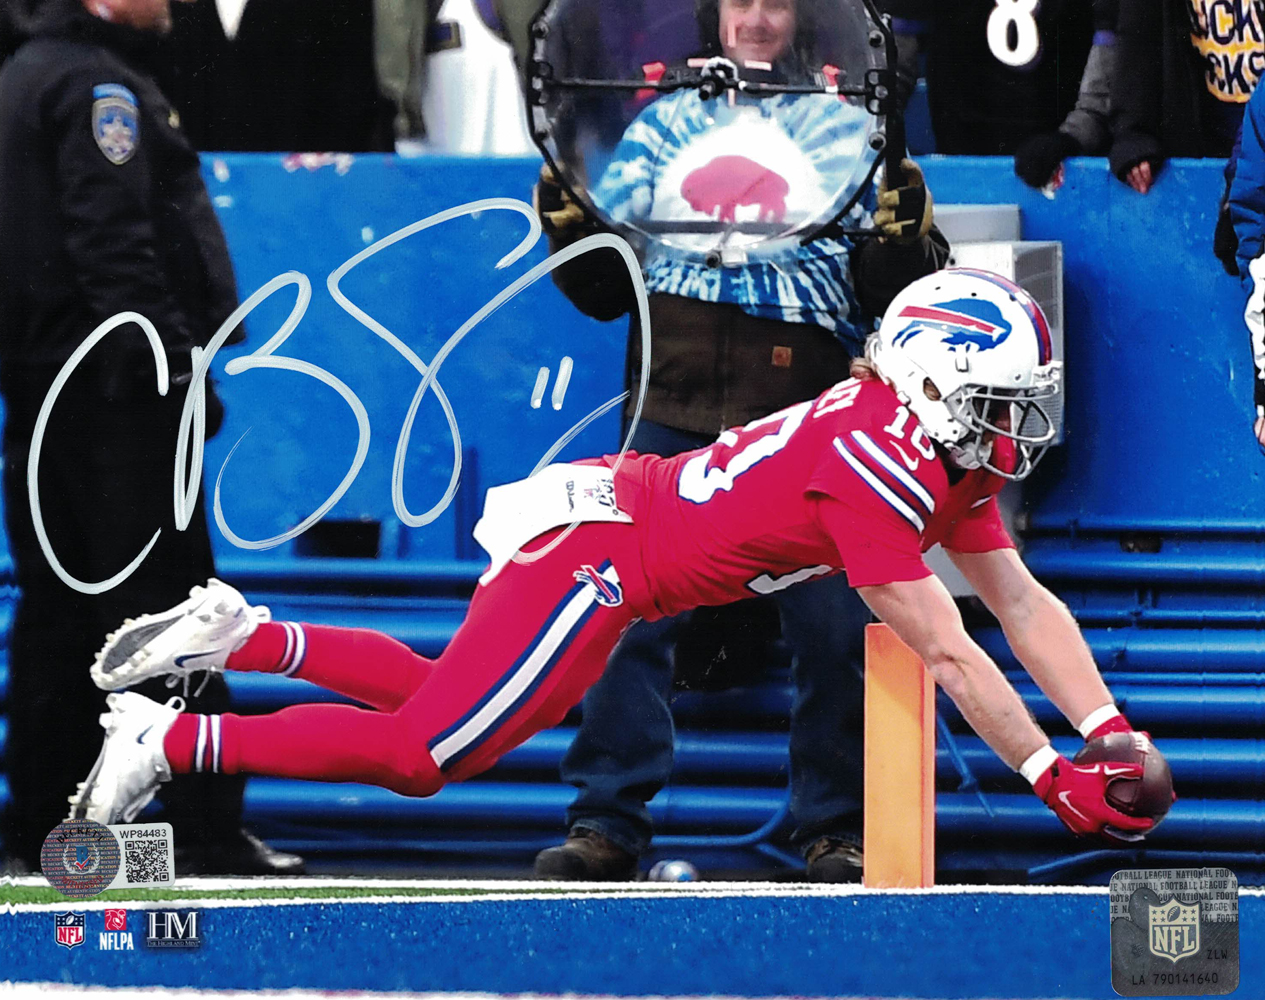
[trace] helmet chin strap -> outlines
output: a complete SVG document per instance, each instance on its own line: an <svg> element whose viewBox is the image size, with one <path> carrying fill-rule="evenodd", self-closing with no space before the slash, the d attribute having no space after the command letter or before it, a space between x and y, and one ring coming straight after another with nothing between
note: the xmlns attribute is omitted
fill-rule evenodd
<svg viewBox="0 0 1265 1000"><path fill-rule="evenodd" d="M982 467L991 456L993 448L992 443L983 444L976 435L972 439L962 442L944 445L951 461L958 467L969 471Z"/></svg>

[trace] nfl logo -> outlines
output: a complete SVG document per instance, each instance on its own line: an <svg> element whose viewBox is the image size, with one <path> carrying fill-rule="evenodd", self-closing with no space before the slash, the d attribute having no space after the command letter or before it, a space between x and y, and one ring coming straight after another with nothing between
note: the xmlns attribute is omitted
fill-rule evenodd
<svg viewBox="0 0 1265 1000"><path fill-rule="evenodd" d="M85 914L81 913L68 912L55 915L56 942L62 946L71 949L84 943L85 931Z"/></svg>
<svg viewBox="0 0 1265 1000"><path fill-rule="evenodd" d="M1198 953L1200 949L1200 904L1184 905L1174 897L1164 904L1149 906L1149 949L1155 956L1168 959L1175 964L1181 959Z"/></svg>

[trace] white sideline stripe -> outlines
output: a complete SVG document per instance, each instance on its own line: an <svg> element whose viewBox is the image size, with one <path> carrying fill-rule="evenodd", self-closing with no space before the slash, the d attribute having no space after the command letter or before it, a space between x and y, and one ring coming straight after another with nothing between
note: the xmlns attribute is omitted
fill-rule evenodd
<svg viewBox="0 0 1265 1000"><path fill-rule="evenodd" d="M485 895L405 896L389 894L340 898L237 899L89 900L34 904L5 904L0 913L94 911L110 908L143 909L183 908L220 909L310 905L457 904L533 901L565 901L634 899L643 900L667 895L688 898L901 897L905 896L944 897L965 896L1108 897L1108 886L979 886L961 885L900 889L870 889L854 884L836 885L757 882L630 883L629 890L612 889L609 882L575 883L565 892L541 891L555 882L497 880L485 881L444 880L298 879L186 879L167 890L218 891L270 888L394 888L467 889ZM10 884L45 887L48 883L39 877L10 878ZM1239 896L1265 897L1265 887L1240 888Z"/></svg>
<svg viewBox="0 0 1265 1000"><path fill-rule="evenodd" d="M336 888L359 889L466 889L487 892L537 890L560 884L555 881L523 879L426 879L323 876L257 877L228 877L196 876L183 878L163 891L230 891L260 889L319 889ZM689 883L626 883L645 891L705 894L749 890L778 891L787 896L806 895L847 895L862 891L946 895L969 893L984 895L1103 895L1109 892L1108 886L998 885L945 885L921 889L863 890L854 884L833 885L817 883L785 882L751 880L737 881L714 880ZM572 892L600 890L608 894L619 894L610 882L571 882L567 891L547 894L560 897ZM0 886L48 888L47 880L37 875L0 877ZM1241 886L1240 895L1265 896L1265 886ZM74 905L92 905L85 901ZM117 908L117 904L102 904Z"/></svg>
<svg viewBox="0 0 1265 1000"><path fill-rule="evenodd" d="M457 731L436 745L430 752L436 764L442 768L446 762L493 726L504 712L528 689L562 644L573 627L595 601L597 591L591 586L583 586L567 604L539 643L513 676L489 702ZM618 583L619 579L613 565L600 576L609 582Z"/></svg>
<svg viewBox="0 0 1265 1000"><path fill-rule="evenodd" d="M833 443L836 450L849 466L891 506L915 526L919 533L925 529L925 525L921 517L907 504L894 493L854 456L850 452L839 438L835 438Z"/></svg>
<svg viewBox="0 0 1265 1000"><path fill-rule="evenodd" d="M863 431L854 430L851 435L863 448L924 503L929 514L935 512L935 504L932 495L911 475L893 459Z"/></svg>
<svg viewBox="0 0 1265 1000"><path fill-rule="evenodd" d="M491 892L481 895L405 896L389 894L341 898L226 899L74 901L73 909L77 911L123 908L140 910L181 908L204 909L246 909L281 906L471 904L513 902L574 902L588 900L644 900L664 897L728 899L732 898L777 899L824 897L832 898L904 896L951 897L975 893L985 895L1076 896L1102 897L1108 894L1108 887L1012 887L957 887L875 890L854 885L838 886L802 885L788 892L786 885L767 883L711 883L716 889L701 889L697 884L637 883L634 889L612 890L609 883L586 883L594 888L590 891L543 892L540 887L549 883L512 883L526 887L526 891ZM72 901L48 904L15 904L3 908L3 912L63 912ZM469 887L470 883L454 883L459 887Z"/></svg>

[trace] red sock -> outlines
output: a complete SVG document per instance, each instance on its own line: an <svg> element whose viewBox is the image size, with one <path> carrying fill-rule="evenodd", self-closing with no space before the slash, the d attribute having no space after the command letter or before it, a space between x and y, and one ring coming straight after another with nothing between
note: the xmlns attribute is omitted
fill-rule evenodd
<svg viewBox="0 0 1265 1000"><path fill-rule="evenodd" d="M278 673L287 668L286 652L293 641L287 622L266 622L259 625L244 645L230 655L226 663L227 668L234 671Z"/></svg>
<svg viewBox="0 0 1265 1000"><path fill-rule="evenodd" d="M223 720L231 717L220 715L180 714L164 738L163 747L173 774L200 773L218 773L226 771L223 765Z"/></svg>
<svg viewBox="0 0 1265 1000"><path fill-rule="evenodd" d="M386 712L395 711L409 699L430 673L433 662L415 653L406 645L378 631L288 622L262 623L243 647L229 656L227 667L232 670L280 673L301 678Z"/></svg>
<svg viewBox="0 0 1265 1000"><path fill-rule="evenodd" d="M193 772L193 762L197 737L201 720L207 717L194 714L179 714L164 739L163 748L173 774L184 774Z"/></svg>
<svg viewBox="0 0 1265 1000"><path fill-rule="evenodd" d="M445 781L419 734L412 733L399 716L342 705L299 705L265 716L210 715L180 715L163 741L173 774L204 772L243 773L334 782L360 782L383 786L406 795L433 795Z"/></svg>
<svg viewBox="0 0 1265 1000"><path fill-rule="evenodd" d="M444 778L427 749L423 734L411 732L400 716L348 706L325 704L295 706L264 716L223 716L222 768L228 773L246 773L334 782L362 782L381 786L406 795L433 795L444 783Z"/></svg>

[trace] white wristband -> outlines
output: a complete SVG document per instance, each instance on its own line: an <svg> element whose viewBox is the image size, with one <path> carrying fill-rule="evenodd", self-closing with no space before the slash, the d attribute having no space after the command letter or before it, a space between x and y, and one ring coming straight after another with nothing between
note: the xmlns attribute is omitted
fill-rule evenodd
<svg viewBox="0 0 1265 1000"><path fill-rule="evenodd" d="M1051 745L1047 744L1030 755L1020 766L1019 771L1030 784L1035 785L1037 781L1060 756Z"/></svg>
<svg viewBox="0 0 1265 1000"><path fill-rule="evenodd" d="M1077 728L1083 738L1089 739L1092 732L1108 720L1123 715L1114 703L1109 703L1089 713Z"/></svg>

